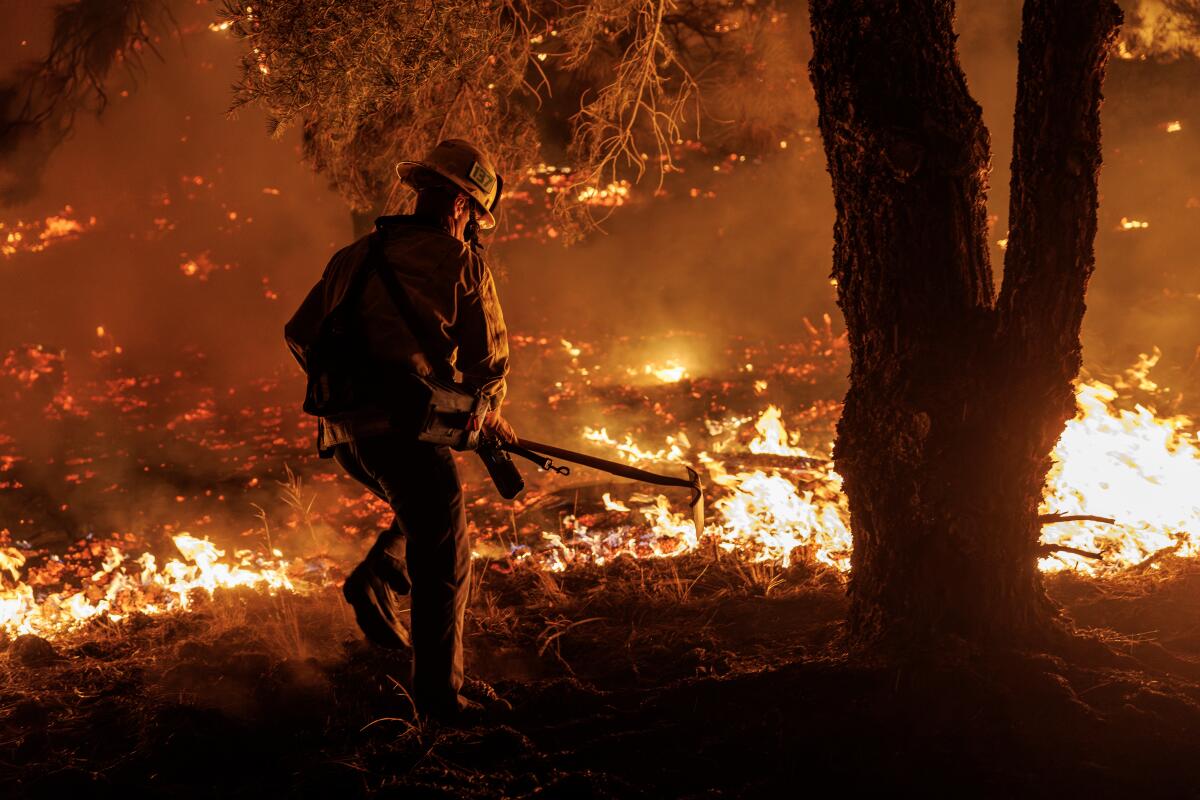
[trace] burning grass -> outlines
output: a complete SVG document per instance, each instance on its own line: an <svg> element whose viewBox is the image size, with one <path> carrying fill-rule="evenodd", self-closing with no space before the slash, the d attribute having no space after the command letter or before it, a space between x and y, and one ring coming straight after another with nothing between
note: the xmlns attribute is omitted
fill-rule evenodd
<svg viewBox="0 0 1200 800"><path fill-rule="evenodd" d="M311 449L311 426L294 408L295 381L271 380L220 395L181 370L170 376L125 374L119 348L91 353L93 377L76 380L63 353L29 347L4 358L6 388L18 413L42 416L59 434L53 449L35 456L27 432L14 430L0 437L0 501L12 521L0 533L0 624L7 633L54 635L87 623L189 608L193 592L248 586L275 593L306 594L335 586L388 514L383 504L305 455ZM544 372L516 376L513 385L546 389L517 395L514 415L547 438L657 469L701 468L708 488L709 526L699 538L682 499L582 472L570 479L529 473L530 491L511 505L496 499L474 459L463 459L472 531L479 566L511 572L567 573L628 558L647 561L703 556L730 564L768 593L790 569L826 570L842 581L850 566L851 533L846 501L829 457L846 346L827 320L805 342L773 345L732 342L719 351L700 338L680 335L658 340L618 340L601 349L593 343L515 336L518 361ZM1193 556L1200 515L1192 490L1200 476L1200 450L1189 416L1155 414L1153 404L1167 395L1149 376L1157 357L1149 356L1121 375L1079 383L1080 412L1061 437L1042 510L1044 514L1112 516L1116 524L1082 520L1047 525L1043 569L1098 576L1155 571L1165 555ZM662 593L684 597L704 586L663 578Z"/></svg>

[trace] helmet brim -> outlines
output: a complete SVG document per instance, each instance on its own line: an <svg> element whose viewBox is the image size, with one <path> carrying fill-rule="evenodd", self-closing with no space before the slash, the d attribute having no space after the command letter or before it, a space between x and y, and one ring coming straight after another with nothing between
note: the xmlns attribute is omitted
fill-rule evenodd
<svg viewBox="0 0 1200 800"><path fill-rule="evenodd" d="M477 215L477 221L482 229L491 229L495 227L496 220L492 212L481 204L472 196L473 190L462 180L436 169L431 166L419 161L401 161L396 166L395 170L397 175L404 183L412 185L411 177L419 171L424 170L450 182L462 190L465 195L475 204Z"/></svg>

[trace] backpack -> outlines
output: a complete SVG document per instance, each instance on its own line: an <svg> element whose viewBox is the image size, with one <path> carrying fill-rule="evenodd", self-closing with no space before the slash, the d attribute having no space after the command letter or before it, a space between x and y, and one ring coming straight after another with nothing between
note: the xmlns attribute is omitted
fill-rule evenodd
<svg viewBox="0 0 1200 800"><path fill-rule="evenodd" d="M364 400L361 377L366 368L365 359L366 347L354 313L354 303L362 293L370 274L377 267L380 243L379 234L373 232L369 237L367 254L363 262L359 264L342 298L323 318L314 341L305 349L303 361L308 380L302 411L313 416L330 417L350 412L361 406Z"/></svg>
<svg viewBox="0 0 1200 800"><path fill-rule="evenodd" d="M370 401L379 399L365 391L363 378L369 370L366 344L354 313L354 302L362 294L369 276L380 264L382 240L380 232L369 233L367 256L357 268L345 293L336 306L322 319L315 341L305 349L304 362L308 380L303 408L304 412L317 417L331 417L359 410ZM409 373L404 396L394 398L392 426L421 440L462 450L475 449L479 440L479 420L487 410L478 394L455 382ZM403 320L411 326L416 317L407 293L389 269L381 269L379 274L387 292Z"/></svg>

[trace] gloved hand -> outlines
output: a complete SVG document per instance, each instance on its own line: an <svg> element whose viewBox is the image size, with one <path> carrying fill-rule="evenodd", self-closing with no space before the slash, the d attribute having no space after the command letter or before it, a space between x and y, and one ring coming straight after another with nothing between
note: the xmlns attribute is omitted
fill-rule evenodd
<svg viewBox="0 0 1200 800"><path fill-rule="evenodd" d="M491 435L506 443L516 443L518 436L509 422L503 418L499 410L493 410L484 415L482 426L483 432Z"/></svg>

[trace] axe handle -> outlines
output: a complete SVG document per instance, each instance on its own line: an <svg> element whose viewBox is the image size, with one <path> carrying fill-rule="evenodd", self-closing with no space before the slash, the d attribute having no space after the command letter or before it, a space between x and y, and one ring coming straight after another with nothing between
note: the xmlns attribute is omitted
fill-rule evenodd
<svg viewBox="0 0 1200 800"><path fill-rule="evenodd" d="M530 440L518 438L515 444L522 448L556 458L596 469L630 479L663 486L675 486L693 489L697 488L693 480L658 474L620 463Z"/></svg>
<svg viewBox="0 0 1200 800"><path fill-rule="evenodd" d="M703 487L696 471L688 466L689 478L685 479L654 473L624 464L530 440L518 438L513 449L501 444L502 448L516 452L524 450L593 468L619 476L656 485L681 487L690 489L692 494L691 503L693 518L698 536L703 534L705 525Z"/></svg>

